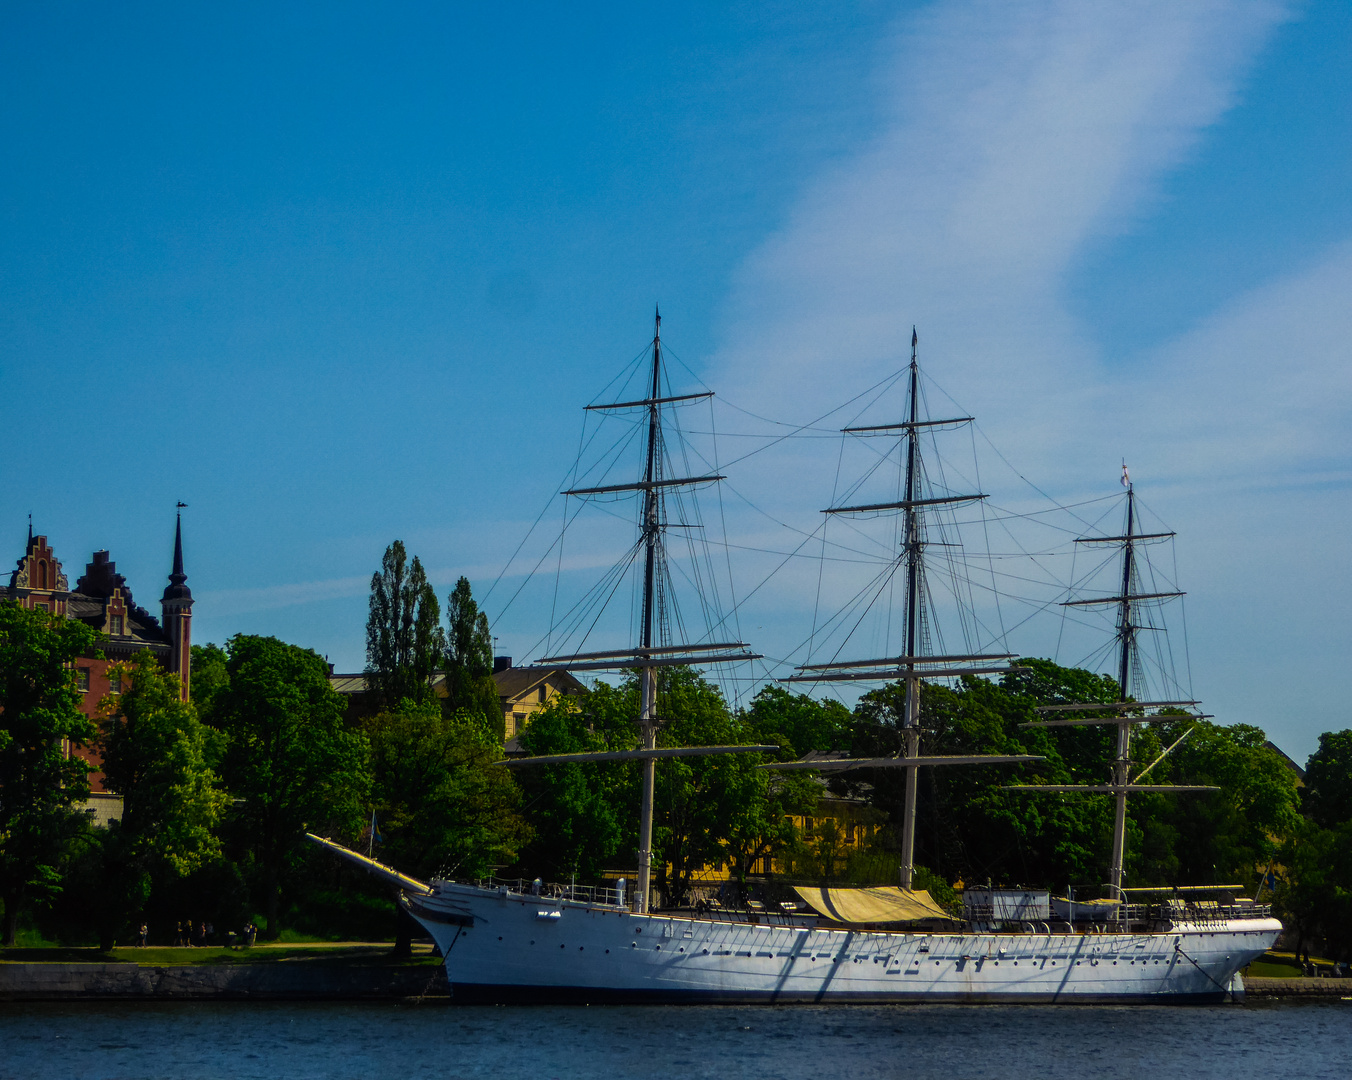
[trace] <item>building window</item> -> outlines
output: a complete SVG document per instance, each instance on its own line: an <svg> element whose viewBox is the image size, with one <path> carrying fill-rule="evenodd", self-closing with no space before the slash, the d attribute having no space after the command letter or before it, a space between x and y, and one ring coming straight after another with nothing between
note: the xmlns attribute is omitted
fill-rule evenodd
<svg viewBox="0 0 1352 1080"><path fill-rule="evenodd" d="M538 701L542 703L546 701L547 697L547 687L542 685L538 689Z"/></svg>
<svg viewBox="0 0 1352 1080"><path fill-rule="evenodd" d="M514 730L519 731L523 726L527 715L523 712L513 712Z"/></svg>
<svg viewBox="0 0 1352 1080"><path fill-rule="evenodd" d="M121 674L114 670L110 670L108 674L109 688L110 693L120 693L122 689L122 681Z"/></svg>
<svg viewBox="0 0 1352 1080"><path fill-rule="evenodd" d="M88 692L90 688L90 669L86 667L77 668L76 674L77 678L77 689L82 692Z"/></svg>
<svg viewBox="0 0 1352 1080"><path fill-rule="evenodd" d="M50 604L43 602L38 602L33 605L34 610L46 613L50 613Z"/></svg>
<svg viewBox="0 0 1352 1080"><path fill-rule="evenodd" d="M123 615L111 615L109 621L110 627L109 631L111 635L123 635Z"/></svg>
<svg viewBox="0 0 1352 1080"><path fill-rule="evenodd" d="M38 560L38 588L46 590L48 588L47 565L45 560Z"/></svg>

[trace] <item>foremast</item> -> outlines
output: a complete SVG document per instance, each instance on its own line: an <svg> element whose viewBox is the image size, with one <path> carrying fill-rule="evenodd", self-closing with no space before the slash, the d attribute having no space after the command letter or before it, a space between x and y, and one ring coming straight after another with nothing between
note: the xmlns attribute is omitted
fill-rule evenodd
<svg viewBox="0 0 1352 1080"><path fill-rule="evenodd" d="M843 434L863 437L900 435L906 440L903 497L900 501L827 508L824 514L848 514L902 511L903 535L899 557L905 568L905 654L898 657L802 666L785 682L903 680L905 684L901 751L896 757L812 762L794 762L762 766L769 769L805 769L839 771L867 768L903 768L905 773L899 887L911 891L914 881L914 845L919 769L926 766L1025 763L1044 760L1037 755L965 755L921 756L920 710L923 679L1009 671L1014 654L926 655L921 615L925 597L923 516L925 508L984 500L984 493L923 497L920 434L923 430L971 423L973 416L934 420L921 418L919 404L918 332L913 328L908 376L908 405L905 419L897 423L843 429Z"/></svg>
<svg viewBox="0 0 1352 1080"><path fill-rule="evenodd" d="M508 760L504 764L519 766L639 759L642 771L638 861L637 909L648 911L653 858L652 841L656 762L658 758L753 752L772 752L778 748L769 745L675 748L657 748L657 734L662 721L657 712L657 671L660 667L755 660L761 658L741 642L674 645L662 638L664 534L667 527L663 495L666 489L714 483L726 479L721 474L671 478L664 477L662 406L712 397L712 392L662 396L661 315L656 310L648 396L639 400L587 406L587 411L645 409L647 413L643 479L636 483L569 489L563 495L580 497L633 491L641 494L640 538L643 554L641 617L638 648L541 658L537 663L573 670L638 670L640 699L639 719L640 745L639 750L541 756Z"/></svg>

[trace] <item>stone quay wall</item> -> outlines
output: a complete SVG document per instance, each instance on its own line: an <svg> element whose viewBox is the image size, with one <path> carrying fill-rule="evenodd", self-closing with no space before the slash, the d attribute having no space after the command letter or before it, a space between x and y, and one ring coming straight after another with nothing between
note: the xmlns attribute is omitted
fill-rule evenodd
<svg viewBox="0 0 1352 1080"><path fill-rule="evenodd" d="M448 997L448 989L443 966L404 966L348 965L304 962L156 967L125 963L0 963L0 1001L54 1001L120 999L165 1000L387 1000Z"/></svg>

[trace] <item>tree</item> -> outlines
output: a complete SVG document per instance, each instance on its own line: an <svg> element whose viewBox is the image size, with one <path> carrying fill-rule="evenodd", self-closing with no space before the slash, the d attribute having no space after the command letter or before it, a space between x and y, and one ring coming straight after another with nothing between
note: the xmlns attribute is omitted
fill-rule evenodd
<svg viewBox="0 0 1352 1080"><path fill-rule="evenodd" d="M792 760L812 751L833 751L850 749L853 719L849 710L838 701L819 701L804 694L795 694L780 686L771 684L764 687L757 693L746 713L746 721L756 742L763 744L779 743L782 749L780 760Z"/></svg>
<svg viewBox="0 0 1352 1080"><path fill-rule="evenodd" d="M1318 750L1307 761L1303 804L1306 814L1323 828L1332 828L1352 820L1352 729L1320 734Z"/></svg>
<svg viewBox="0 0 1352 1080"><path fill-rule="evenodd" d="M530 832L520 814L521 793L509 769L494 764L502 759L502 748L484 729L478 718L460 714L447 716L436 702L415 705L406 701L398 710L384 711L363 722L371 749L372 797L380 816L384 855L394 864L417 876L431 876L440 870L476 877L486 875L493 867L512 863Z"/></svg>
<svg viewBox="0 0 1352 1080"><path fill-rule="evenodd" d="M203 645L191 645L192 678L191 683L192 700L197 709L199 719L209 723L215 699L221 690L228 686L227 655L220 646L210 643Z"/></svg>
<svg viewBox="0 0 1352 1080"><path fill-rule="evenodd" d="M470 581L462 575L448 598L447 611L449 628L445 663L446 707L451 713L460 712L481 715L489 730L494 731L500 743L505 733L504 721L496 689L491 677L493 665L492 640L487 616L478 607L472 596Z"/></svg>
<svg viewBox="0 0 1352 1080"><path fill-rule="evenodd" d="M375 698L389 708L406 698L419 703L432 698L431 679L445 652L445 636L440 624L440 608L435 594L417 557L409 565L403 541L395 540L386 550L382 560L382 570L372 577L367 628L367 682Z"/></svg>
<svg viewBox="0 0 1352 1080"><path fill-rule="evenodd" d="M516 770L533 836L522 852L521 866L526 872L557 880L573 877L593 881L613 857L636 847L639 784L639 769L631 762L553 765ZM521 746L531 755L634 749L638 743L632 699L626 691L601 682L585 698L560 697L541 708L520 737Z"/></svg>
<svg viewBox="0 0 1352 1080"><path fill-rule="evenodd" d="M77 658L92 652L95 642L95 632L80 622L25 609L10 601L0 601L0 898L4 905L3 942L13 945L20 911L33 901L50 897L59 888L58 867L63 838L72 828L72 806L87 799L89 768L83 760L66 752L66 744L85 744L95 735L94 724L80 713L72 666Z"/></svg>
<svg viewBox="0 0 1352 1080"><path fill-rule="evenodd" d="M179 678L164 671L152 653L143 650L122 666L125 690L102 701L99 741L107 786L122 796L122 819L112 822L101 839L104 892L96 917L102 947L108 949L145 905L156 885L189 876L220 856L220 844L215 832L229 801L206 762L209 735L192 705L181 700Z"/></svg>
<svg viewBox="0 0 1352 1080"><path fill-rule="evenodd" d="M325 661L314 652L267 637L236 635L227 642L229 686L218 697L213 714L228 740L222 770L229 791L238 801L233 816L240 844L252 860L257 891L263 902L269 936L275 937L280 929L282 891L291 872L301 865L305 831L354 833L364 821L370 783L366 737L344 724L344 700L330 688Z"/></svg>

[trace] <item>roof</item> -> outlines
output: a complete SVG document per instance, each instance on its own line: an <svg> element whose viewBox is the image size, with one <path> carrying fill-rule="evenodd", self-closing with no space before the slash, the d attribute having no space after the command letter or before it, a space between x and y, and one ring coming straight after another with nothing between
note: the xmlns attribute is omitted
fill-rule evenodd
<svg viewBox="0 0 1352 1080"><path fill-rule="evenodd" d="M565 669L546 666L523 666L507 668L492 675L499 696L508 699L517 698L537 687L540 683L552 680L557 685L561 685L565 693L585 689L585 686Z"/></svg>
<svg viewBox="0 0 1352 1080"><path fill-rule="evenodd" d="M332 674L328 676L331 688L338 693L350 695L364 693L367 688L365 674Z"/></svg>
<svg viewBox="0 0 1352 1080"><path fill-rule="evenodd" d="M492 675L499 696L510 700L519 697L547 681L552 681L566 692L574 692L585 689L584 685L564 669L541 666L511 667ZM339 693L349 695L364 693L368 689L365 673L329 674L330 687ZM445 682L445 672L439 671L433 674L431 684L435 689Z"/></svg>
<svg viewBox="0 0 1352 1080"><path fill-rule="evenodd" d="M1272 742L1269 740L1264 743L1266 748L1277 754L1283 761L1286 766L1303 782L1305 778L1305 769Z"/></svg>

